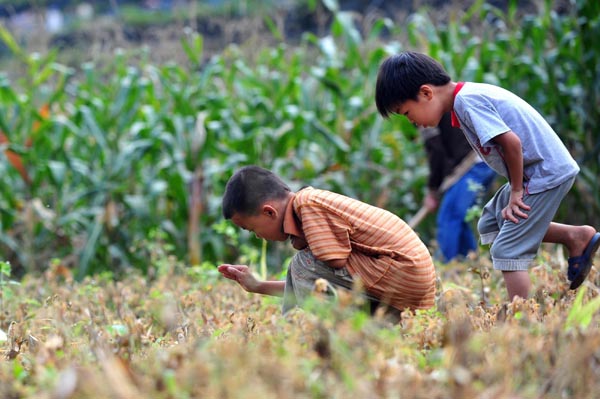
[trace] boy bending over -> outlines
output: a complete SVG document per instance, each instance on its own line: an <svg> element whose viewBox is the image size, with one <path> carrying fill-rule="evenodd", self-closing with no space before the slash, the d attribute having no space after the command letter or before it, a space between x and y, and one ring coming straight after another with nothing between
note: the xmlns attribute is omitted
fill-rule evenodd
<svg viewBox="0 0 600 399"><path fill-rule="evenodd" d="M600 235L593 226L574 226L552 222L560 203L573 184L580 169L558 136L540 114L529 104L511 92L493 85L469 82L454 82L440 64L429 56L414 52L405 52L386 59L380 67L376 85L376 105L381 115L388 118L390 114L405 115L412 123L425 127L437 126L445 112L451 112L453 125L461 128L469 143L491 168L508 179L484 208L478 226L482 244L491 244L490 252L495 270L502 270L510 301L516 295L527 299L531 280L527 271L542 242L563 244L570 254L568 272L571 290L579 287L590 272L594 255L600 245Z"/></svg>
<svg viewBox="0 0 600 399"><path fill-rule="evenodd" d="M307 187L295 193L277 176L269 171L256 166L247 166L237 171L227 183L222 203L224 217L243 229L253 232L257 237L272 241L285 241L290 239L293 246L298 251L291 260L285 281L262 281L255 279L246 265L220 265L218 269L225 277L236 281L248 292L284 296L283 313L298 304L310 294L317 279L325 279L335 288L353 289L354 278L359 278L364 286L367 299L373 304L381 303L397 314L405 309L426 309L434 306L435 284L435 269L428 249L411 228L401 219L388 211L333 192Z"/></svg>

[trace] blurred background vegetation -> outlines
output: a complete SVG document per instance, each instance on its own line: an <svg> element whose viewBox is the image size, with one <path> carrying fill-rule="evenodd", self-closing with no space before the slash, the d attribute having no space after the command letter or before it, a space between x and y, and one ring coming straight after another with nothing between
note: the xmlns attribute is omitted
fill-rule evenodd
<svg viewBox="0 0 600 399"><path fill-rule="evenodd" d="M557 221L591 224L600 229L600 193L597 182L600 169L600 4L597 0L543 1L337 1L333 0L263 1L28 1L0 1L0 131L0 260L10 261L15 275L40 272L57 262L73 269L78 277L110 270L116 277L133 269L152 274L158 256L167 267L175 262L211 268L222 262L245 262L256 265L261 260L260 242L221 219L220 199L225 183L235 168L252 163L274 170L296 189L307 184L336 191L391 210L406 220L417 211L423 197L427 171L425 156L416 130L404 117L385 121L376 113L373 98L377 67L387 55L408 49L426 52L443 62L455 80L480 81L501 85L526 99L546 116L581 166L581 175L560 209ZM289 246L269 244L270 273L277 273L290 252ZM428 219L418 227L426 243L433 237L434 220Z"/></svg>

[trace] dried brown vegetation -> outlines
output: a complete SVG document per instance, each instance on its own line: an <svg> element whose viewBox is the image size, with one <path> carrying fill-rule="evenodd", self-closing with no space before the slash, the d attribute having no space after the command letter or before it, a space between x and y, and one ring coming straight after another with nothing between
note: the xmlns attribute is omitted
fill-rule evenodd
<svg viewBox="0 0 600 399"><path fill-rule="evenodd" d="M0 364L0 396L4 398L196 398L395 398L399 397L424 398L590 398L600 390L600 336L598 315L592 314L590 319L573 317L578 309L576 292L568 291L558 254L544 251L532 273L537 294L527 301L503 302L499 272L488 272L482 258L438 267L442 282L437 310L404 315L400 324L392 324L378 316L371 318L353 308L351 297L340 296L338 306L330 306L317 297L310 311L295 311L281 317L278 300L246 294L230 282L220 280L209 270L187 274L180 266L151 280L135 275L117 283L103 276L77 283L57 262L43 278L27 278L18 285L10 286L11 301L4 300L0 328L7 333ZM598 292L599 275L594 269L581 295L581 306L592 303Z"/></svg>

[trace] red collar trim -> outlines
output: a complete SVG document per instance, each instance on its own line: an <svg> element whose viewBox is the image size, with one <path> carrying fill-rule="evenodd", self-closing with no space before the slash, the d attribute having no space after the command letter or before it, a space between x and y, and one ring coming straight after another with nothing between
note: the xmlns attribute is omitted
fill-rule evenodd
<svg viewBox="0 0 600 399"><path fill-rule="evenodd" d="M451 121L452 127L460 128L460 122L454 111L454 109L452 109L451 114ZM464 86L465 82L458 82L454 90L453 96L453 100L461 89Z"/></svg>

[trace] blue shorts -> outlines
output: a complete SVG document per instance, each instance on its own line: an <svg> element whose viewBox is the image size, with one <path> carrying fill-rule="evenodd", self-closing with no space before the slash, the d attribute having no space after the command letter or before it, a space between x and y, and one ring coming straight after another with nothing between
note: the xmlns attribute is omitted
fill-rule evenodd
<svg viewBox="0 0 600 399"><path fill-rule="evenodd" d="M522 201L531 207L527 219L520 219L518 223L503 219L501 212L507 206L510 196L511 188L508 183L501 187L483 209L482 215L477 225L482 244L492 244L490 248L490 254L492 258L494 269L505 271L518 271L527 270L535 257L561 202L574 183L575 176L557 187L535 194L525 194Z"/></svg>

